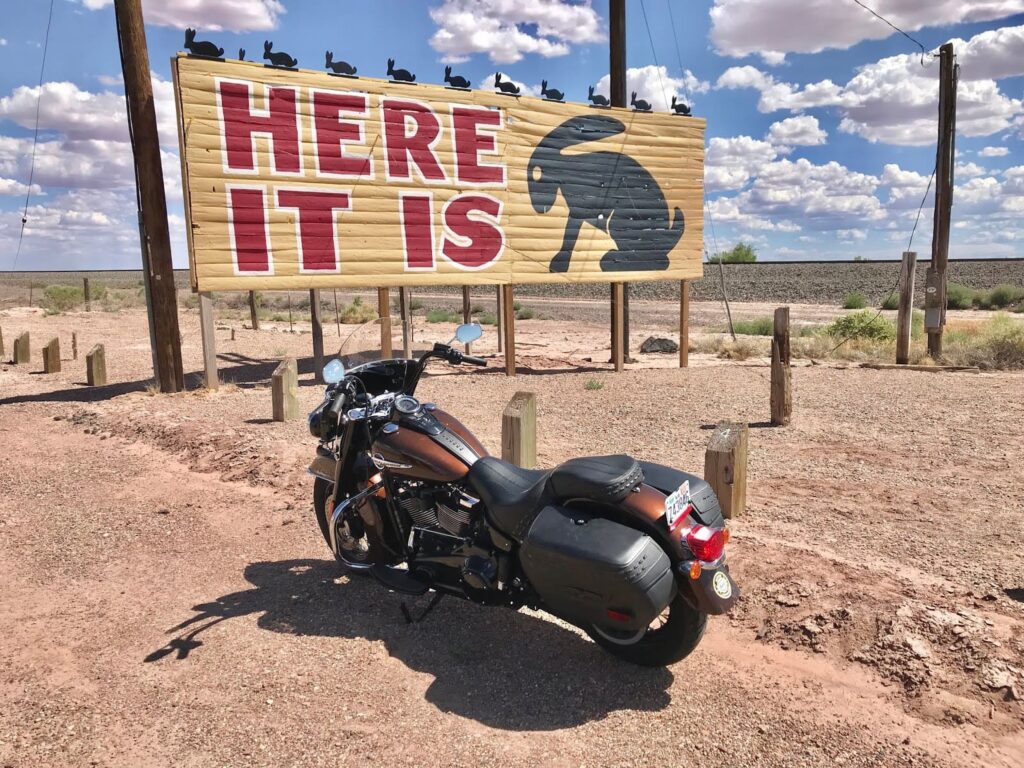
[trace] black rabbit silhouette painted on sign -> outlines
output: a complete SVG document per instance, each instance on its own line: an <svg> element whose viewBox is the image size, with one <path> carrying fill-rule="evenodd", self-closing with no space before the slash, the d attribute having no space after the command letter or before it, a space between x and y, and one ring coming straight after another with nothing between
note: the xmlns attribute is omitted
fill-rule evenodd
<svg viewBox="0 0 1024 768"><path fill-rule="evenodd" d="M515 83L508 81L502 81L500 72L495 73L495 87L505 94L514 95L518 96L521 92L520 88Z"/></svg>
<svg viewBox="0 0 1024 768"><path fill-rule="evenodd" d="M549 89L546 80L542 80L541 94L546 100L560 101L564 101L564 95L562 92L555 89Z"/></svg>
<svg viewBox="0 0 1024 768"><path fill-rule="evenodd" d="M600 94L595 94L595 86L589 86L589 90L588 97L594 106L605 107L610 106L609 100L604 96Z"/></svg>
<svg viewBox="0 0 1024 768"><path fill-rule="evenodd" d="M691 116L690 106L685 103L677 101L677 97L673 94L671 106L676 115Z"/></svg>
<svg viewBox="0 0 1024 768"><path fill-rule="evenodd" d="M214 43L207 41L195 41L196 30L192 28L187 28L185 32L185 41L184 46L191 54L201 56L213 58L218 58L222 56L224 52L224 48L218 48Z"/></svg>
<svg viewBox="0 0 1024 768"><path fill-rule="evenodd" d="M449 84L451 87L459 89L469 89L471 84L469 80L463 77L456 75L452 75L452 70L451 66L445 66L445 82Z"/></svg>
<svg viewBox="0 0 1024 768"><path fill-rule="evenodd" d="M325 51L325 68L331 70L333 73L338 74L351 76L356 74L357 68L344 61L339 61L335 62L333 59L333 51Z"/></svg>
<svg viewBox="0 0 1024 768"><path fill-rule="evenodd" d="M402 82L413 83L417 77L406 69L395 69L394 65L395 60L391 58L387 59L388 65L387 73L393 80Z"/></svg>
<svg viewBox="0 0 1024 768"><path fill-rule="evenodd" d="M527 169L528 187L532 206L540 215L551 211L559 191L569 209L561 248L548 267L554 273L567 271L582 225L586 223L606 232L615 242L616 248L605 253L600 262L602 271L651 271L668 269L669 254L679 241L685 229L684 215L678 206L670 213L665 196L656 180L641 164L628 155L606 150L566 153L566 149L623 133L626 125L611 116L588 115L571 118L549 132L534 150Z"/></svg>
<svg viewBox="0 0 1024 768"><path fill-rule="evenodd" d="M631 93L631 105L637 111L651 112L652 108L650 103L644 100L638 100L636 91Z"/></svg>

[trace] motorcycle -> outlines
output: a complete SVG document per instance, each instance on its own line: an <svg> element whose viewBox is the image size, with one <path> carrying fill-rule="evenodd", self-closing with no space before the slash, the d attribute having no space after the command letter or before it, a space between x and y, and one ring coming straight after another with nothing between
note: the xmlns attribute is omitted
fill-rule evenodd
<svg viewBox="0 0 1024 768"><path fill-rule="evenodd" d="M729 537L715 492L702 479L674 468L621 455L578 457L546 470L524 469L490 455L477 438L451 414L414 396L428 362L483 366L487 363L452 346L476 341L483 334L478 324L459 325L454 338L407 359L372 359L343 350L324 368L325 397L309 417L309 430L320 441L312 464L314 509L319 529L337 560L351 572L366 572L393 592L417 595L435 592L421 619L447 594L485 605L542 609L584 630L596 643L616 657L643 666L665 666L686 657L700 643L708 615L726 614L740 594L728 571L724 549Z"/></svg>

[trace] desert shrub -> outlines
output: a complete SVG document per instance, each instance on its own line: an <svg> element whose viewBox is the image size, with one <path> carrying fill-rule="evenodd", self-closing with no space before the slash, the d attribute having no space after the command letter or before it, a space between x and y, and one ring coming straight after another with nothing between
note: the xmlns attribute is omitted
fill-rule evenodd
<svg viewBox="0 0 1024 768"><path fill-rule="evenodd" d="M450 322L457 323L461 321L461 315L453 310L442 308L434 308L427 311L426 319L428 323L435 323Z"/></svg>
<svg viewBox="0 0 1024 768"><path fill-rule="evenodd" d="M527 307L521 307L515 310L515 318L521 320L528 320L536 317L536 311Z"/></svg>
<svg viewBox="0 0 1024 768"><path fill-rule="evenodd" d="M757 354L757 348L751 341L744 339L738 339L737 341L725 340L722 342L717 354L720 358L732 360L745 360Z"/></svg>
<svg viewBox="0 0 1024 768"><path fill-rule="evenodd" d="M362 298L357 296L353 300L352 304L347 305L339 311L340 320L344 324L360 324L368 322L377 318L377 311L372 307L363 303Z"/></svg>
<svg viewBox="0 0 1024 768"><path fill-rule="evenodd" d="M968 309L972 307L975 299L975 290L961 284L951 282L947 284L946 299L948 309Z"/></svg>
<svg viewBox="0 0 1024 768"><path fill-rule="evenodd" d="M586 382L584 386L585 390L590 391L597 391L603 389L604 383L595 379L591 379Z"/></svg>
<svg viewBox="0 0 1024 768"><path fill-rule="evenodd" d="M1004 314L997 314L987 323L971 331L958 329L953 332L945 334L945 354L948 359L957 364L972 365L990 369L1024 369L1024 324Z"/></svg>
<svg viewBox="0 0 1024 768"><path fill-rule="evenodd" d="M864 309L867 305L867 297L861 292L856 291L848 294L845 299L843 305L843 309Z"/></svg>
<svg viewBox="0 0 1024 768"><path fill-rule="evenodd" d="M894 339L896 331L894 323L868 310L862 310L838 318L826 328L828 335L838 338L861 339L867 339L877 341L888 341Z"/></svg>
<svg viewBox="0 0 1024 768"><path fill-rule="evenodd" d="M422 300L413 298L409 302L409 307L410 311L416 311L423 308L424 305Z"/></svg>
<svg viewBox="0 0 1024 768"><path fill-rule="evenodd" d="M49 285L44 290L43 305L49 313L57 313L71 310L80 305L84 302L84 295L82 289L76 286L62 285Z"/></svg>
<svg viewBox="0 0 1024 768"><path fill-rule="evenodd" d="M471 307L471 314L479 314L484 312L485 310L484 306L479 304L473 304Z"/></svg>
<svg viewBox="0 0 1024 768"><path fill-rule="evenodd" d="M883 301L881 305L881 309L886 310L897 310L899 306L899 296L895 293L890 293Z"/></svg>
<svg viewBox="0 0 1024 768"><path fill-rule="evenodd" d="M513 301L513 311L518 311L523 308L521 302L517 301Z"/></svg>
<svg viewBox="0 0 1024 768"><path fill-rule="evenodd" d="M913 310L911 317L911 339L914 340L920 339L924 334L924 323L925 315L922 310Z"/></svg>
<svg viewBox="0 0 1024 768"><path fill-rule="evenodd" d="M764 336L771 336L774 332L774 319L767 317L751 319L743 319L734 321L733 326L735 333L741 335Z"/></svg>
<svg viewBox="0 0 1024 768"><path fill-rule="evenodd" d="M740 242L733 249L719 253L709 257L709 263L722 263L726 264L747 263L755 263L757 260L757 254L756 250L752 245Z"/></svg>
<svg viewBox="0 0 1024 768"><path fill-rule="evenodd" d="M1019 302L1024 301L1024 289L1010 284L1002 284L995 287L979 298L980 301L984 301L986 309L1004 309Z"/></svg>
<svg viewBox="0 0 1024 768"><path fill-rule="evenodd" d="M489 312L483 312L476 320L482 325L497 325L497 318L496 314Z"/></svg>

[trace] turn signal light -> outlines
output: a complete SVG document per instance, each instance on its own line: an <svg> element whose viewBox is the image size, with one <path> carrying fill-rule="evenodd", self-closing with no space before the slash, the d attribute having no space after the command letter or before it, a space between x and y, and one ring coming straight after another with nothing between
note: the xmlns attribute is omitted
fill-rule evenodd
<svg viewBox="0 0 1024 768"><path fill-rule="evenodd" d="M711 528L706 526L698 525L692 527L685 532L685 541L690 550L698 560L705 562L715 562L722 556L725 545L729 537L728 530L723 528Z"/></svg>
<svg viewBox="0 0 1024 768"><path fill-rule="evenodd" d="M691 562L689 569L689 576L691 580L695 580L699 579L702 571L702 567L699 561L696 560Z"/></svg>

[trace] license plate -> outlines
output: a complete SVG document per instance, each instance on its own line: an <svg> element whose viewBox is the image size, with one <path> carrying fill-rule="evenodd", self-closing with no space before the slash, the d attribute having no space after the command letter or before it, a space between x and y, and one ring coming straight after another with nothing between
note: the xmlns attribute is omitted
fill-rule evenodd
<svg viewBox="0 0 1024 768"><path fill-rule="evenodd" d="M688 479L675 491L666 498L665 507L666 521L669 528L672 529L678 520L683 516L690 505L691 501L690 489Z"/></svg>

